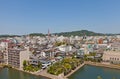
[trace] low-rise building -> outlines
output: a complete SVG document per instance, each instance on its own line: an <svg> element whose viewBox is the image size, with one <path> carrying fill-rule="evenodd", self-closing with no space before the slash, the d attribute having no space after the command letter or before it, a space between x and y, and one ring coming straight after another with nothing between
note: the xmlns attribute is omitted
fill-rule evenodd
<svg viewBox="0 0 120 79"><path fill-rule="evenodd" d="M118 51L105 51L102 58L103 60L103 62L108 62L114 64L120 64L120 52Z"/></svg>

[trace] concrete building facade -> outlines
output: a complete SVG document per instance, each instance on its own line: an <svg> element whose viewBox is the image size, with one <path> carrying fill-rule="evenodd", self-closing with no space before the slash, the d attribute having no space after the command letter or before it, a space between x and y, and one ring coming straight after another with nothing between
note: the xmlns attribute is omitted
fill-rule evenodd
<svg viewBox="0 0 120 79"><path fill-rule="evenodd" d="M9 65L15 68L19 68L19 69L23 68L23 61L25 60L29 60L29 55L30 53L28 49L9 49L8 52L8 65Z"/></svg>
<svg viewBox="0 0 120 79"><path fill-rule="evenodd" d="M105 51L102 58L104 62L108 62L114 64L120 64L120 51Z"/></svg>

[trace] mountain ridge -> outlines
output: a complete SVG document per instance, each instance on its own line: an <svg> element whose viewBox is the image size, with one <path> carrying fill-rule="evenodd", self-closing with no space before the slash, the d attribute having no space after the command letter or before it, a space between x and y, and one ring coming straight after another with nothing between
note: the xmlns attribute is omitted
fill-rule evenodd
<svg viewBox="0 0 120 79"><path fill-rule="evenodd" d="M50 34L61 36L61 35L66 36L86 36L84 35L89 36L106 36L104 35L108 36L115 35L120 35L120 34L116 34L108 33L107 34L103 33L97 33L92 31L84 30L80 30L76 31L64 32L56 33L52 33ZM26 35L33 36L46 36L48 34L38 33L31 33ZM23 36L25 35L11 35L5 34L7 35L0 35L0 37L13 37L20 36L18 37Z"/></svg>
<svg viewBox="0 0 120 79"><path fill-rule="evenodd" d="M79 31L75 31L67 32L55 33L54 34L58 35L69 36L73 35L74 36L85 36L83 35L92 36L98 36L96 35L101 36L105 35L102 33L96 33L92 31L85 30L81 30Z"/></svg>
<svg viewBox="0 0 120 79"><path fill-rule="evenodd" d="M83 35L90 36L106 36L104 35L108 36L115 35L120 35L120 34L116 34L108 33L104 34L106 33L97 33L92 31L84 30L78 30L80 31L75 31L67 32L53 33L50 34L61 36L61 35L66 36L72 36L70 35L75 36L85 36ZM48 34L38 33L32 33L28 35L37 36L46 36Z"/></svg>

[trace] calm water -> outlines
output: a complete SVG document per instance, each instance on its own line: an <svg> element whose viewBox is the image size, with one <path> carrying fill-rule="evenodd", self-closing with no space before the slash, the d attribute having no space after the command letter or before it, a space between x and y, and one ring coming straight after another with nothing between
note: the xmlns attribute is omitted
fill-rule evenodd
<svg viewBox="0 0 120 79"><path fill-rule="evenodd" d="M0 79L49 79L47 78L46 78L39 76L32 75L24 72L18 71L13 69L3 68L5 69L0 69Z"/></svg>
<svg viewBox="0 0 120 79"><path fill-rule="evenodd" d="M76 72L69 77L69 79L97 79L98 76L101 76L102 78L103 79L114 79L112 78L116 79L120 79L120 70L107 68L101 67L92 66L88 65L86 65L84 66Z"/></svg>

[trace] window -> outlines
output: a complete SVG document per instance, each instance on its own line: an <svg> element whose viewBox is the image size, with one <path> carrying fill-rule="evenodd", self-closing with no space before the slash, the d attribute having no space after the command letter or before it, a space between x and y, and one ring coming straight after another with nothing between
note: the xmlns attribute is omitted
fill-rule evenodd
<svg viewBox="0 0 120 79"><path fill-rule="evenodd" d="M111 59L114 60L114 58Z"/></svg>
<svg viewBox="0 0 120 79"><path fill-rule="evenodd" d="M119 58L116 59L119 60Z"/></svg>

